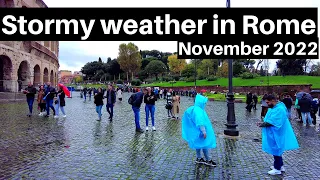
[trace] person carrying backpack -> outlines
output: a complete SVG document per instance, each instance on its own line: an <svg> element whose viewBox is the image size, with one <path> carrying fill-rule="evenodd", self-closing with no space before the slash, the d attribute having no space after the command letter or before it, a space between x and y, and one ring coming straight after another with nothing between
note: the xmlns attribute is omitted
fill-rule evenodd
<svg viewBox="0 0 320 180"><path fill-rule="evenodd" d="M128 100L128 102L131 106L132 104L132 109L134 113L135 120L136 132L143 133L143 131L140 126L140 109L141 105L143 102L143 97L145 93L146 95L146 88L143 93L141 91L131 95L131 96Z"/></svg>

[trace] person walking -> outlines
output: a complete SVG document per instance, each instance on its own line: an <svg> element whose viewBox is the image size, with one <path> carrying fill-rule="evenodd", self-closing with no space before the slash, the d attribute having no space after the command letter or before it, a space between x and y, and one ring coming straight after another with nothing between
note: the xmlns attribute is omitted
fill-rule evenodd
<svg viewBox="0 0 320 180"><path fill-rule="evenodd" d="M262 99L261 102L261 108L262 106L261 115L261 116L262 121L267 113L268 109L269 108L267 102L266 104L266 99L268 95L266 94L265 94Z"/></svg>
<svg viewBox="0 0 320 180"><path fill-rule="evenodd" d="M282 156L285 151L297 149L299 148L299 145L295 135L293 129L287 116L287 109L283 102L277 102L276 98L272 95L267 95L266 102L270 108L267 113L265 119L264 117L264 122L257 123L258 127L262 127L262 150L269 154L274 155L274 165L270 167L271 169L267 174L274 175L278 175L285 171L283 160Z"/></svg>
<svg viewBox="0 0 320 180"><path fill-rule="evenodd" d="M49 117L50 115L50 108L52 109L53 113L54 116L55 114L55 109L53 105L53 100L56 93L56 91L54 87L51 87L51 82L47 82L47 85L45 93L47 95L44 98L46 102L46 109L47 113L45 117Z"/></svg>
<svg viewBox="0 0 320 180"><path fill-rule="evenodd" d="M131 96L128 101L132 101L128 103L132 105L132 109L134 113L135 123L136 128L136 132L143 133L143 131L140 126L140 108L143 101L144 94L146 94L146 90L143 91L145 92L141 92L141 91L131 95Z"/></svg>
<svg viewBox="0 0 320 180"><path fill-rule="evenodd" d="M122 102L122 89L120 88L118 88L117 92L117 96L119 101Z"/></svg>
<svg viewBox="0 0 320 180"><path fill-rule="evenodd" d="M313 120L312 123L314 125L316 125L316 121L317 117L315 116L317 116L318 108L319 108L318 106L319 102L318 98L313 98L311 105L311 116Z"/></svg>
<svg viewBox="0 0 320 180"><path fill-rule="evenodd" d="M154 131L156 130L155 125L155 120L154 116L155 112L155 101L157 101L157 95L152 91L150 87L149 88L148 86L147 91L144 96L145 109L146 117L146 131L148 131L148 123L149 117L151 114L152 126L152 130Z"/></svg>
<svg viewBox="0 0 320 180"><path fill-rule="evenodd" d="M92 92L93 91L91 87L90 87L88 91L89 102L90 100L91 102L91 98Z"/></svg>
<svg viewBox="0 0 320 180"><path fill-rule="evenodd" d="M163 97L163 89L160 89L159 96L160 94L160 99L164 98Z"/></svg>
<svg viewBox="0 0 320 180"><path fill-rule="evenodd" d="M247 94L247 97L246 102L247 106L246 107L247 111L251 112L252 111L253 101L253 97L251 92Z"/></svg>
<svg viewBox="0 0 320 180"><path fill-rule="evenodd" d="M256 108L258 102L258 98L257 94L254 94L253 97L253 109L256 110L257 110L257 106Z"/></svg>
<svg viewBox="0 0 320 180"><path fill-rule="evenodd" d="M302 116L299 104L299 100L297 97L295 101L295 106L294 106L298 115L298 118L301 123L302 121Z"/></svg>
<svg viewBox="0 0 320 180"><path fill-rule="evenodd" d="M164 89L163 93L164 97L165 100L167 97L167 93L168 93L167 89Z"/></svg>
<svg viewBox="0 0 320 180"><path fill-rule="evenodd" d="M307 122L306 123L306 118L307 118L309 126L311 127L315 127L314 126L312 123L311 112L312 103L310 99L308 99L306 93L304 93L302 97L303 98L299 100L298 104L300 107L301 114L303 122L303 126L306 126Z"/></svg>
<svg viewBox="0 0 320 180"><path fill-rule="evenodd" d="M87 95L88 89L85 87L83 90L84 102L86 102Z"/></svg>
<svg viewBox="0 0 320 180"><path fill-rule="evenodd" d="M291 108L293 104L292 100L290 96L291 95L286 95L286 96L282 101L285 105L287 109L287 112L289 120L291 120Z"/></svg>
<svg viewBox="0 0 320 180"><path fill-rule="evenodd" d="M63 117L66 117L66 114L64 109L65 103L65 94L63 90L63 87L61 86L60 85L59 90L57 93L57 100L56 100L57 102L55 106L55 109L56 113L54 117L55 118L59 118L59 109L61 109L62 114L63 112Z"/></svg>
<svg viewBox="0 0 320 180"><path fill-rule="evenodd" d="M33 105L35 97L35 95L37 91L36 89L30 81L28 84L28 87L24 89L26 90L23 91L24 94L26 94L27 104L28 104L29 112L27 115L29 117L31 117L33 109Z"/></svg>
<svg viewBox="0 0 320 180"><path fill-rule="evenodd" d="M172 101L173 103L172 90L173 89L169 89L169 92L167 92L166 97L167 102L166 107L168 115L168 118L175 118L175 116L173 114L172 110L173 106Z"/></svg>
<svg viewBox="0 0 320 180"><path fill-rule="evenodd" d="M196 150L196 157L197 155L196 164L203 164L214 167L216 166L216 163L210 158L209 153L209 149L216 148L216 139L213 127L209 118L205 110L206 105L208 100L208 98L201 95L197 94L195 98L195 102L194 106L189 107L185 112L182 119L182 138L188 142L190 148ZM204 153L205 161L201 155L201 151Z"/></svg>
<svg viewBox="0 0 320 180"><path fill-rule="evenodd" d="M116 100L116 95L114 90L113 89L112 83L111 85L109 82L108 86L108 90L105 91L105 95L103 96L107 99L106 102L106 107L107 111L109 114L109 120L112 121L113 119L113 110Z"/></svg>
<svg viewBox="0 0 320 180"><path fill-rule="evenodd" d="M46 108L46 101L43 99L45 95L45 90L43 85L42 84L39 88L37 100L40 111L39 116L43 116L44 113Z"/></svg>
<svg viewBox="0 0 320 180"><path fill-rule="evenodd" d="M173 104L172 102L173 106L173 115L177 118L175 119L179 119L180 107L180 97L177 93L173 92L173 96L172 100L173 98Z"/></svg>
<svg viewBox="0 0 320 180"><path fill-rule="evenodd" d="M98 114L98 121L101 121L102 113L101 114L102 108L104 103L103 102L104 96L103 95L102 88L98 88L97 91L97 92L94 97L94 103L96 106L96 111Z"/></svg>

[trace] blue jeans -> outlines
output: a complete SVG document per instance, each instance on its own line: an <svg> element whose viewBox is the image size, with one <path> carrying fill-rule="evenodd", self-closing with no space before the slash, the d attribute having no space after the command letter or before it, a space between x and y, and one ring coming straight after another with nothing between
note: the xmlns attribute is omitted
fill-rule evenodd
<svg viewBox="0 0 320 180"><path fill-rule="evenodd" d="M201 154L201 150L202 150L206 160L209 161L210 159L208 151L208 149L196 149L196 155L198 159L201 159L202 158Z"/></svg>
<svg viewBox="0 0 320 180"><path fill-rule="evenodd" d="M46 106L47 116L51 115L50 114L50 107L54 112L55 110L53 106L53 99L49 99L51 100L46 100Z"/></svg>
<svg viewBox="0 0 320 180"><path fill-rule="evenodd" d="M140 122L139 124L140 118L140 108L132 106L132 109L134 113L135 118L135 122L136 130L142 129L140 127Z"/></svg>
<svg viewBox="0 0 320 180"><path fill-rule="evenodd" d="M291 117L291 108L287 108L287 115L290 120Z"/></svg>
<svg viewBox="0 0 320 180"><path fill-rule="evenodd" d="M84 93L84 98L86 101L86 93Z"/></svg>
<svg viewBox="0 0 320 180"><path fill-rule="evenodd" d="M109 104L107 103L106 107L107 111L109 113L111 120L113 117L113 104Z"/></svg>
<svg viewBox="0 0 320 180"><path fill-rule="evenodd" d="M35 98L27 98L27 101L29 109L29 113L32 114L33 107L34 99Z"/></svg>
<svg viewBox="0 0 320 180"><path fill-rule="evenodd" d="M60 102L54 106L57 106L55 107L56 113L55 115L59 116L59 108L60 108L62 113L64 114L62 115L66 115L64 109L64 107L62 106L60 106Z"/></svg>
<svg viewBox="0 0 320 180"><path fill-rule="evenodd" d="M274 156L274 168L278 170L281 170L281 168L283 165L283 160L281 156Z"/></svg>
<svg viewBox="0 0 320 180"><path fill-rule="evenodd" d="M306 124L306 115L308 120L309 125L313 124L312 123L312 120L310 112L301 112L302 116L303 123Z"/></svg>
<svg viewBox="0 0 320 180"><path fill-rule="evenodd" d="M155 105L146 104L145 108L146 116L146 125L148 128L148 121L150 113L151 113L152 125L153 126L155 125L154 120L155 106Z"/></svg>
<svg viewBox="0 0 320 180"><path fill-rule="evenodd" d="M101 119L102 114L101 113L101 112L103 105L98 105L100 106L96 106L96 111L98 114L99 119Z"/></svg>

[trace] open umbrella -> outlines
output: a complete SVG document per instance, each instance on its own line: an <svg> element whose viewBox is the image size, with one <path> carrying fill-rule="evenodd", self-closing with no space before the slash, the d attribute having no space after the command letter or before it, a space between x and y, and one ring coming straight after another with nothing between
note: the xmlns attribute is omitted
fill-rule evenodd
<svg viewBox="0 0 320 180"><path fill-rule="evenodd" d="M202 89L201 92L203 93L208 92L204 89Z"/></svg>
<svg viewBox="0 0 320 180"><path fill-rule="evenodd" d="M65 94L69 97L71 97L70 94L70 92L67 87L62 84L59 83L59 87L63 87L62 88Z"/></svg>
<svg viewBox="0 0 320 180"><path fill-rule="evenodd" d="M299 100L302 99L303 94L306 94L306 98L312 100L313 100L312 96L308 93L304 92L300 92L296 94L296 98Z"/></svg>

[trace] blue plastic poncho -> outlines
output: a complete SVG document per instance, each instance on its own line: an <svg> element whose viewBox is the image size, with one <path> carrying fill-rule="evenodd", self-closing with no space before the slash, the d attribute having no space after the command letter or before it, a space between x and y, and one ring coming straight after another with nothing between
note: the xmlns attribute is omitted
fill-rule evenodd
<svg viewBox="0 0 320 180"><path fill-rule="evenodd" d="M198 94L196 97L195 101L195 105L188 108L185 112L182 119L182 138L188 142L190 148L195 149L202 149L215 148L216 146L216 139L212 125L208 116L205 110L205 106L208 100L208 98ZM205 128L206 134L207 136L205 140L203 137L203 135L200 129L201 126Z"/></svg>
<svg viewBox="0 0 320 180"><path fill-rule="evenodd" d="M266 122L273 125L273 126L268 127L264 127L262 130L262 147L263 151L276 156L280 156L287 150L293 150L299 148L299 144L298 143L292 127L287 116L287 111L285 106L284 103L280 102L274 107L269 109L265 117L264 122Z"/></svg>

